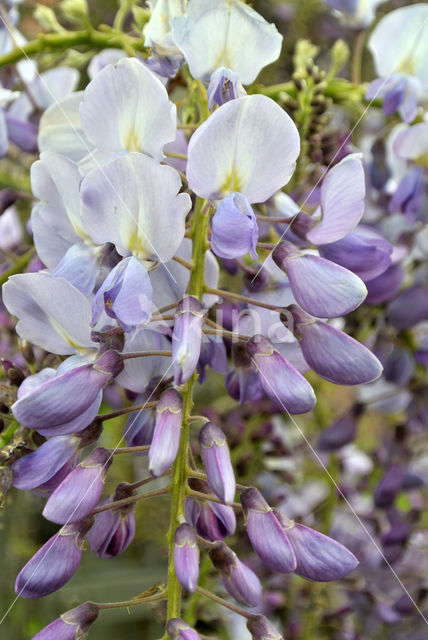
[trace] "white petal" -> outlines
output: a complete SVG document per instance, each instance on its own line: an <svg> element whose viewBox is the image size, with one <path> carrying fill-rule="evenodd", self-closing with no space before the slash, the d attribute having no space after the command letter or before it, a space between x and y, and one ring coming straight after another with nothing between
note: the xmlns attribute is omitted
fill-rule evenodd
<svg viewBox="0 0 428 640"><path fill-rule="evenodd" d="M207 82L214 71L220 67L226 67L238 74L241 83L249 84L254 81L262 68L278 58L281 50L282 38L274 25L266 22L263 17L243 2L236 0L190 0L185 15L172 20L172 33L174 41L184 54L192 76Z"/></svg>
<svg viewBox="0 0 428 640"><path fill-rule="evenodd" d="M181 182L178 173L169 166L162 165L144 154L130 153L115 160L103 167L95 169L84 178L81 185L82 207L82 217L85 227L95 244L110 242L115 244L119 253L124 256L132 254L141 259L151 258L163 262L171 259L184 237L184 221L192 202L187 194L177 194L181 186Z"/></svg>
<svg viewBox="0 0 428 640"><path fill-rule="evenodd" d="M320 223L307 234L307 239L316 244L321 244L334 242L343 238L355 228L362 217L364 211L365 179L361 154L352 154L346 157L329 171L323 181L321 188L321 207L322 217Z"/></svg>
<svg viewBox="0 0 428 640"><path fill-rule="evenodd" d="M38 144L40 152L47 151L51 151L65 156L75 162L79 162L81 160L94 150L94 146L87 138L81 127L79 107L83 97L83 92L76 92L52 105L44 112L40 120L39 129Z"/></svg>
<svg viewBox="0 0 428 640"><path fill-rule="evenodd" d="M62 355L73 354L80 349L95 347L90 336L91 304L85 296L66 280L62 278L56 278L50 274L38 272L15 275L11 277L3 287L3 299L8 311L19 318L16 328L18 335L44 349Z"/></svg>
<svg viewBox="0 0 428 640"><path fill-rule="evenodd" d="M382 76L387 76L391 73L400 72L416 76L421 81L422 87L428 90L428 68L426 61L428 54L428 4L423 3L414 5L402 7L391 12L381 19L371 34L368 45L373 55L377 72Z"/></svg>
<svg viewBox="0 0 428 640"><path fill-rule="evenodd" d="M201 197L209 199L217 199L234 191L244 194L250 203L263 202L288 182L294 170L296 160L300 150L300 141L297 129L290 117L273 100L261 95L252 95L230 101L219 108L194 133L189 143L187 173L190 188Z"/></svg>
<svg viewBox="0 0 428 640"><path fill-rule="evenodd" d="M106 152L140 151L160 160L163 156L162 149L165 144L175 139L176 125L176 107L170 100L162 83L142 64L137 59L123 58L115 64L109 65L96 75L86 88L80 110L82 127L89 140L100 150Z"/></svg>

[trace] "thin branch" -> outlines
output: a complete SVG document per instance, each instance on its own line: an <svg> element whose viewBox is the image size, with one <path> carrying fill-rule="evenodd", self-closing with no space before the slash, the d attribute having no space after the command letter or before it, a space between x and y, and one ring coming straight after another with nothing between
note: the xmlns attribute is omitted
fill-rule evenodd
<svg viewBox="0 0 428 640"><path fill-rule="evenodd" d="M229 609L234 612L248 619L252 618L254 614L252 614L244 610L243 609L232 604L220 597L201 587L197 587L196 591L202 595Z"/></svg>
<svg viewBox="0 0 428 640"><path fill-rule="evenodd" d="M183 266L190 270L194 269L193 268L193 264L190 262L185 260L180 257L175 255L172 259Z"/></svg>
<svg viewBox="0 0 428 640"><path fill-rule="evenodd" d="M148 451L150 447L150 445L141 445L143 446L128 447L118 448L111 450L113 455L132 453L136 453Z"/></svg>
<svg viewBox="0 0 428 640"><path fill-rule="evenodd" d="M205 286L205 292L215 295L233 300L241 301L252 305L271 310L276 311L282 311L280 307L261 302L240 294Z"/></svg>
<svg viewBox="0 0 428 640"><path fill-rule="evenodd" d="M165 154L168 158L169 157L177 159L186 160L188 159L187 155L173 152L170 152L164 151L164 156Z"/></svg>
<svg viewBox="0 0 428 640"><path fill-rule="evenodd" d="M96 508L92 512L92 516L105 511L112 509L116 509L120 507L129 505L142 500L168 494L169 492L169 487L165 488L159 489L143 494L140 494L121 499L101 506Z"/></svg>
<svg viewBox="0 0 428 640"><path fill-rule="evenodd" d="M103 422L107 420L115 418L119 416L131 413L142 410L156 407L158 403L156 400L151 402L147 402L137 405L133 405L133 406L121 409L105 414L101 414L95 417L95 422Z"/></svg>
<svg viewBox="0 0 428 640"><path fill-rule="evenodd" d="M200 479L206 481L208 481L207 475L205 473L201 472L196 469L188 469L188 476L194 478ZM243 491L249 488L245 485L239 484L237 482L236 487L239 491Z"/></svg>
<svg viewBox="0 0 428 640"><path fill-rule="evenodd" d="M190 497L197 499L211 502L215 502L219 504L227 506L231 506L233 508L237 510L242 510L241 504L233 502L234 503L228 503L227 505L221 500L216 496L212 494L207 494L197 491L188 488L186 493Z"/></svg>
<svg viewBox="0 0 428 640"><path fill-rule="evenodd" d="M203 333L206 335L217 335L237 341L246 343L250 338L250 336L246 336L223 329L203 329Z"/></svg>
<svg viewBox="0 0 428 640"><path fill-rule="evenodd" d="M166 312L176 308L179 302L179 300L175 301L177 302L172 303L161 308L157 310L158 315L159 314L162 314Z"/></svg>
<svg viewBox="0 0 428 640"><path fill-rule="evenodd" d="M136 352L129 352L120 354L123 360L141 357L162 356L170 357L173 353L171 351L163 350L148 350L150 351Z"/></svg>
<svg viewBox="0 0 428 640"><path fill-rule="evenodd" d="M14 64L22 60L42 52L65 51L80 45L86 45L90 48L100 50L111 47L119 47L126 50L130 47L134 50L139 51L141 55L145 50L143 38L137 38L118 32L104 32L91 29L78 31L66 31L58 33L39 34L37 38L29 42L22 46L14 48L13 50L0 57L0 67L10 64Z"/></svg>
<svg viewBox="0 0 428 640"><path fill-rule="evenodd" d="M162 592L154 595L145 597L140 599L137 598L126 601L119 602L113 603L101 603L96 605L99 610L103 610L119 608L127 608L133 606L150 603L156 601L161 600L166 598L166 592L162 591Z"/></svg>
<svg viewBox="0 0 428 640"><path fill-rule="evenodd" d="M156 477L152 476L149 476L143 479L130 484L128 486L129 489L136 489L140 487L150 483L155 480L168 476L171 472L169 469L168 471L161 475Z"/></svg>

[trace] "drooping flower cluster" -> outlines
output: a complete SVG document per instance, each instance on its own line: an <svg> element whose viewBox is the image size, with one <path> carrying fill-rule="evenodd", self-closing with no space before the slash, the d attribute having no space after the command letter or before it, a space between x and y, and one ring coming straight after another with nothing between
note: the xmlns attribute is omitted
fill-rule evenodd
<svg viewBox="0 0 428 640"><path fill-rule="evenodd" d="M269 621L274 580L265 571L278 572L277 582L294 574L309 581L343 580L358 567L359 550L344 527L337 526L327 535L316 530L309 510L298 512L262 474L239 483L252 459L235 459L233 445L252 438L251 411L260 413L263 445L282 451L283 438L273 432L266 416L307 414L316 407L319 378L336 385L364 385L356 404L322 433L318 445L321 455L339 451L354 440L364 405L376 402L376 386L388 384L394 393L413 375L414 363L405 346L389 348L387 330L349 335L344 317L359 318L360 306L388 302L388 322L403 333L428 317L423 274L397 297L404 278L402 262L413 249L403 247L388 220L375 226L374 197L387 196L389 212L408 221L411 231L426 219L420 213L426 193L427 126L423 121L398 131L390 146L402 164L392 192L388 193L373 151L373 165L356 149L317 171L316 185L301 177L308 168L302 120L294 120L271 96L245 90L280 53L282 38L277 29L241 0L156 0L143 30L147 57L129 57L113 50L103 51L90 61L88 86L77 92L75 70L64 68L52 84L60 89L45 96L50 80L36 75L27 87L37 98L37 122L32 101L5 88L3 116L10 140L31 123L36 128L39 157L31 166L32 206L30 228L39 261L30 271L11 275L1 290L4 307L17 319L15 331L39 355L30 366L6 360L4 367L15 393L10 404L15 426L26 441L26 451L8 450L4 459L15 489L30 490L47 499L41 515L62 527L28 561L16 578L15 593L24 598L43 597L61 588L77 572L87 540L93 554L109 559L127 550L135 534L135 507L142 498L171 494L168 586L116 605L87 602L67 612L34 636L40 640L83 638L102 609L168 599L167 633L174 640L198 640L200 634L185 621L179 605L181 590L214 599L245 618L253 640L281 639L284 634ZM369 42L381 80L371 84L366 97L382 97L386 116L398 111L409 124L417 114L419 89L423 92L424 4L393 11L377 25ZM221 374L235 412L228 416L216 407L202 407L202 415L192 415L195 383L204 381L207 369ZM384 453L385 473L373 495L375 508L388 508L405 484L404 462ZM116 454L147 454L147 475L103 492ZM224 601L200 584L200 556L206 552L228 595ZM386 55L382 43L405 16L407 44L399 45L396 61ZM107 447L103 432L111 419L123 417L125 446ZM358 26L368 26L378 2L364 12L357 2L343 8L332 2L328 5L351 15ZM403 522L389 513L391 528L382 541L385 548L400 545ZM426 332L421 331L416 357L420 365L428 363ZM241 545L230 548L230 535L241 543L254 552L241 560ZM345 499L355 491L352 482L336 488ZM185 88L186 98L174 93L173 77ZM119 399L111 412L100 412L112 396ZM153 480L157 489L143 493L137 490ZM305 70L307 91L314 74ZM425 233L419 250L427 257Z"/></svg>

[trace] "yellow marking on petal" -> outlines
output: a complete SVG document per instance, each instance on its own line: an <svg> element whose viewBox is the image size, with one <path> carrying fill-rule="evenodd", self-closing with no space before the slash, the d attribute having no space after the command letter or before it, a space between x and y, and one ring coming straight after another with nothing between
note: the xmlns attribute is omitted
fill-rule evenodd
<svg viewBox="0 0 428 640"><path fill-rule="evenodd" d="M220 190L223 195L226 195L232 192L241 192L241 181L237 169L234 167L227 176Z"/></svg>
<svg viewBox="0 0 428 640"><path fill-rule="evenodd" d="M70 336L65 332L63 328L54 318L50 317L49 316L49 321L52 326L57 333L72 347L77 350L81 349L81 346L74 342Z"/></svg>
<svg viewBox="0 0 428 640"><path fill-rule="evenodd" d="M149 257L150 253L145 247L141 239L138 234L138 228L131 233L128 240L127 245L132 254L140 259L145 259Z"/></svg>
<svg viewBox="0 0 428 640"><path fill-rule="evenodd" d="M428 167L428 153L426 153L419 156L414 160L416 164L422 167Z"/></svg>
<svg viewBox="0 0 428 640"><path fill-rule="evenodd" d="M128 132L126 136L125 137L124 146L127 150L131 152L140 151L140 145L138 139L137 133L133 127L128 131Z"/></svg>
<svg viewBox="0 0 428 640"><path fill-rule="evenodd" d="M410 54L401 64L397 70L399 72L404 73L410 75L414 75L415 73L415 64L414 60Z"/></svg>

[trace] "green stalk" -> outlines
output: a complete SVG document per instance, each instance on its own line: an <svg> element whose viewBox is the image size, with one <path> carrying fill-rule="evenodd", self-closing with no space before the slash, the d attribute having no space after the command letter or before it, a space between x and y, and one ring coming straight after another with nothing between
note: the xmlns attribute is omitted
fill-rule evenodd
<svg viewBox="0 0 428 640"><path fill-rule="evenodd" d="M20 426L20 424L15 420L13 420L0 436L0 448L1 448L8 445L12 439L15 433Z"/></svg>
<svg viewBox="0 0 428 640"><path fill-rule="evenodd" d="M17 258L15 262L6 270L1 274L0 279L0 286L2 286L8 279L11 276L22 272L28 265L35 252L33 247L25 253Z"/></svg>
<svg viewBox="0 0 428 640"><path fill-rule="evenodd" d="M173 469L170 488L171 494L171 509L170 524L168 536L169 544L168 586L167 591L168 597L167 618L180 617L181 611L181 586L175 573L173 553L174 549L174 535L176 528L183 522L188 472L189 422L193 405L193 388L197 378L196 371L186 384L182 392L183 402L183 420L178 454ZM202 210L203 201L198 198L195 209L191 233L193 244L192 261L193 265L187 293L201 300L203 294L206 244L208 217ZM167 634L163 637L166 640Z"/></svg>
<svg viewBox="0 0 428 640"><path fill-rule="evenodd" d="M118 47L128 50L144 51L144 39L132 37L126 34L112 31L104 32L97 30L80 30L80 31L42 34L22 47L17 47L8 53L0 57L0 67L10 64L14 64L22 60L43 52L65 51L71 48L82 45L86 45L90 48L102 50L111 47Z"/></svg>

